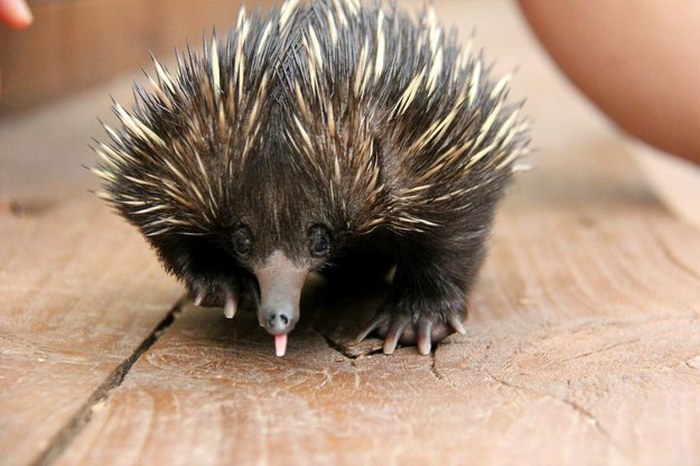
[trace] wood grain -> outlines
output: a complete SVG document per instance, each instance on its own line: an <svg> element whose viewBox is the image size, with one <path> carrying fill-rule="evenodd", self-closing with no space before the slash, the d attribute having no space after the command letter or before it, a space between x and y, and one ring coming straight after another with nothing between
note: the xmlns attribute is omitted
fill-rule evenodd
<svg viewBox="0 0 700 466"><path fill-rule="evenodd" d="M91 396L134 352L168 314L181 291L172 281L164 276L140 238L102 206L91 200L55 204L5 205L0 211L0 319L0 464L26 464L44 453L54 439L70 422Z"/></svg>
<svg viewBox="0 0 700 466"><path fill-rule="evenodd" d="M2 354L0 409L0 463L21 464L36 459L61 423L65 427L83 405L90 414L66 439L56 464L468 464L697 464L700 453L700 240L697 230L669 212L646 181L618 135L559 78L523 28L511 4L499 1L471 2L436 1L439 16L453 21L464 37L477 23L478 37L503 71L521 63L512 94L528 96L527 110L533 117L535 147L532 171L521 175L497 217L490 254L471 301L468 334L450 337L428 357L419 356L414 348L402 348L389 358L379 353L378 339L355 346L349 342L377 303L377 294L338 296L318 282L305 293L302 324L291 336L288 356L275 358L271 338L259 329L252 313L241 312L234 321L225 320L220 312L184 305L149 347L143 341L176 301L180 289L164 276L137 236L95 202L69 197L48 209L27 202L25 209L42 215L19 217L17 205L7 204L1 225L3 253L14 259L3 268L0 289L0 321L11 352ZM129 354L137 361L101 400L89 396ZM0 147L12 147L18 157L26 156L35 167L29 147L1 142ZM94 95L69 108L94 110ZM45 373L37 354L55 361ZM13 180L13 193L32 193ZM88 130L65 121L78 135ZM36 191L46 192L48 174ZM115 91L125 93L127 80Z"/></svg>

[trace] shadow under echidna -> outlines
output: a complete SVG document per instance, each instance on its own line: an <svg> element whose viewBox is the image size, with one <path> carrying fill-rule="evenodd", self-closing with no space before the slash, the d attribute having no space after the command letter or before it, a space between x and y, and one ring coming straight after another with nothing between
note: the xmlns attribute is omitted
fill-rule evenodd
<svg viewBox="0 0 700 466"><path fill-rule="evenodd" d="M284 355L288 336L299 319L299 300L304 281L311 271L332 271L377 244L383 244L388 267L396 266L389 293L358 341L375 331L384 338L384 351L391 354L399 343L416 344L423 355L453 331L464 332L467 296L486 253L486 244L496 205L517 166L518 157L528 149L527 123L520 115L521 104L507 101L509 75L492 81L480 55L464 48L438 25L433 9L426 10L416 21L396 7L364 6L357 0L320 0L307 3L291 0L274 12L248 16L243 12L225 40L212 39L202 52L179 55L177 70L170 72L156 61L150 90L136 86L137 101L130 111L115 103L121 128L106 127L110 140L97 148L100 161L94 171L103 179L103 197L144 234L168 270L185 283L197 305L222 306L227 317L234 317L242 294L253 297L260 325L275 337L277 355Z"/></svg>

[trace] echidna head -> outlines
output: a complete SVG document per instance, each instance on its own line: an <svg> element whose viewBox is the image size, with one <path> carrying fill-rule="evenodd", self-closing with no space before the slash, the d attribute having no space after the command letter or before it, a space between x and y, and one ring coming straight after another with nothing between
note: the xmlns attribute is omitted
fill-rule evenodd
<svg viewBox="0 0 700 466"><path fill-rule="evenodd" d="M274 150L269 153L260 155L246 167L239 181L238 200L233 200L230 212L235 221L227 233L231 254L236 262L255 277L257 283L256 294L258 298L258 318L261 326L273 335L287 334L293 329L299 318L299 304L302 287L309 272L323 266L340 246L341 238L341 223L316 180L309 179L309 172L284 153Z"/></svg>

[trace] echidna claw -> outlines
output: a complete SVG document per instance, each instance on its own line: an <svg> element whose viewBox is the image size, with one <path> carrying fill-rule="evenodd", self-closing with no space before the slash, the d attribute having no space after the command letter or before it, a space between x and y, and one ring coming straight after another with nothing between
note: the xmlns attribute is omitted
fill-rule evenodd
<svg viewBox="0 0 700 466"><path fill-rule="evenodd" d="M379 312L370 322L355 339L355 343L360 343L365 339L374 331L385 324L389 322L389 317L387 314Z"/></svg>
<svg viewBox="0 0 700 466"><path fill-rule="evenodd" d="M418 351L423 355L427 355L431 352L432 346L431 335L433 327L433 322L429 319L422 317L418 323L418 328L417 343Z"/></svg>
<svg viewBox="0 0 700 466"><path fill-rule="evenodd" d="M458 333L462 335L466 335L466 330L462 322L457 315L452 314L448 317L448 321L451 327Z"/></svg>
<svg viewBox="0 0 700 466"><path fill-rule="evenodd" d="M238 300L238 296L236 292L230 289L226 289L226 299L224 309L224 314L226 318L231 319L235 316L237 310Z"/></svg>
<svg viewBox="0 0 700 466"><path fill-rule="evenodd" d="M206 289L201 289L197 294L194 300L194 305L197 306L201 306L201 305L204 301L207 295Z"/></svg>
<svg viewBox="0 0 700 466"><path fill-rule="evenodd" d="M387 332L384 343L383 348L383 352L388 355L394 352L406 328L410 322L410 319L399 319L395 320Z"/></svg>

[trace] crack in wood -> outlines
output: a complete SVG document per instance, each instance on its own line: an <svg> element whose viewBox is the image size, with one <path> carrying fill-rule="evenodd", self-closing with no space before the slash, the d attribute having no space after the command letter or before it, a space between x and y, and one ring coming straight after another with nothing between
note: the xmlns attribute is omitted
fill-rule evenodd
<svg viewBox="0 0 700 466"><path fill-rule="evenodd" d="M313 329L323 337L327 344L329 348L334 350L347 359L354 360L359 356L349 352L346 346L337 343L331 338L325 335L317 329Z"/></svg>
<svg viewBox="0 0 700 466"><path fill-rule="evenodd" d="M344 357L352 361L354 361L362 357L383 353L381 347L378 349L370 349L366 350L362 349L359 352L357 346L350 346L337 342L332 338L326 335L319 330L314 328L314 329L326 342L329 347L337 352Z"/></svg>
<svg viewBox="0 0 700 466"><path fill-rule="evenodd" d="M431 373L440 383L445 385L454 390L460 391L458 387L454 384L450 378L440 372L437 367L437 356L436 354L438 346L436 343L431 351L430 356L431 360L431 364L430 369L431 369Z"/></svg>
<svg viewBox="0 0 700 466"><path fill-rule="evenodd" d="M610 433L604 427L594 414L573 400L558 397L548 392L537 390L527 386L519 385L498 377L488 370L484 370L488 377L497 383L511 389L520 391L551 399L568 407L581 416L589 421L594 428L614 449L619 450L619 449Z"/></svg>
<svg viewBox="0 0 700 466"><path fill-rule="evenodd" d="M112 392L120 386L138 359L154 345L162 335L182 313L186 298L182 298L174 306L128 358L122 361L97 388L64 426L53 437L44 451L32 462L32 466L45 466L53 464L88 425L96 408L103 405L109 398Z"/></svg>
<svg viewBox="0 0 700 466"><path fill-rule="evenodd" d="M589 356L596 355L619 347L637 343L638 343L642 340L639 338L631 339L619 342L606 346L581 353L576 354L567 358L563 358L557 361L558 363L562 363L578 359L585 358Z"/></svg>

